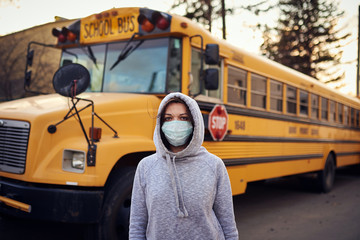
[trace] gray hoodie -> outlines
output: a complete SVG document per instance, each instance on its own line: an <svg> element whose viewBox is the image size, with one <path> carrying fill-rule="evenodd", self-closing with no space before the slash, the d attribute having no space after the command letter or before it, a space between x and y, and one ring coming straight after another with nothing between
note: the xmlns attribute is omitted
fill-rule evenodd
<svg viewBox="0 0 360 240"><path fill-rule="evenodd" d="M157 121L153 137L156 148L156 153L145 158L140 162L137 168L134 181L131 206L129 239L168 240L220 240L224 239L239 240L234 215L230 181L224 164L221 159L207 151L202 145L204 137L204 122L200 110L196 101L181 93L171 93L164 98L159 107ZM160 114L167 102L175 96L181 98L188 106L194 121L193 137L187 147L179 153L173 153L167 149L161 139L160 130Z"/></svg>

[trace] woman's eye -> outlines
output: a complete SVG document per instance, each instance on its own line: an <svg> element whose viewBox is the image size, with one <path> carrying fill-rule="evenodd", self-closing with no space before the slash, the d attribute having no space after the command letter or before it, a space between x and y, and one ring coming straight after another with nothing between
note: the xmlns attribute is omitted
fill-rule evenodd
<svg viewBox="0 0 360 240"><path fill-rule="evenodd" d="M186 116L184 116L179 119L183 121L188 121L190 119Z"/></svg>
<svg viewBox="0 0 360 240"><path fill-rule="evenodd" d="M166 117L165 116L164 121L171 121L173 119L170 117Z"/></svg>

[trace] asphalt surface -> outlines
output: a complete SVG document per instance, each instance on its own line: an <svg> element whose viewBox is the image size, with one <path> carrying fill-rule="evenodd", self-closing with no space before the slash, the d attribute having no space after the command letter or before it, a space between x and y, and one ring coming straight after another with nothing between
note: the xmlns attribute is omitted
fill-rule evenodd
<svg viewBox="0 0 360 240"><path fill-rule="evenodd" d="M264 182L249 184L245 194L234 197L234 206L237 224L241 240L316 240L360 240L360 167L338 170L333 191L327 194L322 194L315 192L309 183L304 185L301 179L294 177L268 180ZM29 239L44 240L71 239L78 240L83 239L82 225L11 219L0 217L0 240L16 240Z"/></svg>
<svg viewBox="0 0 360 240"><path fill-rule="evenodd" d="M330 193L322 194L315 191L312 182L305 181L296 177L277 179L271 180L264 183L254 183L249 185L245 194L234 197L234 202L237 224L241 240L320 240L324 239L329 240L360 240L360 168L358 167L337 170L334 188Z"/></svg>

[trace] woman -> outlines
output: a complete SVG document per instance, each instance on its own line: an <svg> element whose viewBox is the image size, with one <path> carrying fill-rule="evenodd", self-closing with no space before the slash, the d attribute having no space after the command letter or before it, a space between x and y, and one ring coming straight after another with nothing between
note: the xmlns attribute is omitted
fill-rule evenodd
<svg viewBox="0 0 360 240"><path fill-rule="evenodd" d="M156 153L143 159L139 164L135 176L132 197L131 207L129 239L176 240L182 239L187 240L202 239L206 240L239 239L234 216L231 189L228 175L222 160L209 152L202 146L204 135L204 124L201 112L195 100L181 93L171 93L164 98L159 107L157 121L154 133L154 141L156 148Z"/></svg>

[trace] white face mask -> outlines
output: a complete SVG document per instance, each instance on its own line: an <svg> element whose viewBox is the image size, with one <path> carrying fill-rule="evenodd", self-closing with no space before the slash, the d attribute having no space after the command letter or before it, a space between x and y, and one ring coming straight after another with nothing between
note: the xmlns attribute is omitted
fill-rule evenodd
<svg viewBox="0 0 360 240"><path fill-rule="evenodd" d="M183 121L173 120L175 121L170 121L164 122L162 127L161 129L163 132L166 138L171 145L176 147L184 145L192 133L193 127L190 121Z"/></svg>

